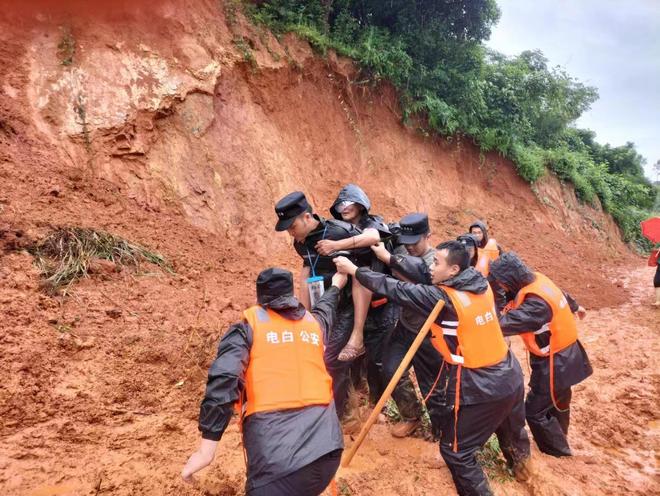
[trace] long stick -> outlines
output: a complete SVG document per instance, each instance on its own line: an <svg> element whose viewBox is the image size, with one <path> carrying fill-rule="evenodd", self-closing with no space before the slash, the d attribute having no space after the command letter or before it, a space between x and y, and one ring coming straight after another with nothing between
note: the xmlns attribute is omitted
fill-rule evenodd
<svg viewBox="0 0 660 496"><path fill-rule="evenodd" d="M440 299L426 320L393 376L360 432L355 442L343 457L341 467L348 467L358 449L364 440L368 432L380 413L383 407L388 400L403 374L407 369L414 356L430 329L433 323L444 306L445 302Z"/></svg>

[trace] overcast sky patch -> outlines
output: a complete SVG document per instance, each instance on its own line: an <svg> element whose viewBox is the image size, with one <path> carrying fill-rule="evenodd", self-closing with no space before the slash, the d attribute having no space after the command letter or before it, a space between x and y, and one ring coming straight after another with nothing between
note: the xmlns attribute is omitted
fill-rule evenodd
<svg viewBox="0 0 660 496"><path fill-rule="evenodd" d="M572 76L584 83L598 88L600 99L577 122L578 127L591 129L596 132L598 141L616 146L632 141L647 161L645 168L647 177L657 179L652 165L660 159L660 0L633 0L629 2L610 0L497 0L502 13L499 23L493 30L488 46L508 55L516 55L525 50L540 49L548 59L551 66L560 65Z"/></svg>

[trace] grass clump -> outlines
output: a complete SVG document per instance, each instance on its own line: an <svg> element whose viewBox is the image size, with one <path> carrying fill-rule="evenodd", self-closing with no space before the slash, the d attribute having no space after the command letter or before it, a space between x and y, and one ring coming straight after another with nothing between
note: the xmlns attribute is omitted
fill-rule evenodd
<svg viewBox="0 0 660 496"><path fill-rule="evenodd" d="M477 460L487 474L489 479L500 482L507 482L515 480L507 467L501 451L497 437L493 434L482 448L477 452Z"/></svg>
<svg viewBox="0 0 660 496"><path fill-rule="evenodd" d="M108 260L119 266L126 266L139 268L142 263L147 262L158 266L173 274L172 266L163 256L146 248L128 241L122 238L105 232L87 228L75 227L62 227L55 230L29 250L35 258L35 262L44 278L43 285L48 292L54 293L62 289L68 288L73 282L88 275L90 266L95 260Z"/></svg>

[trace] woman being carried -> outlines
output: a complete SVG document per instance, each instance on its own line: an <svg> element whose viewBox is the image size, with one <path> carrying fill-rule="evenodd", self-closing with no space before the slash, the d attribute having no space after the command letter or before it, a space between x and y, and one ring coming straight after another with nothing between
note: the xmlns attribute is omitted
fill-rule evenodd
<svg viewBox="0 0 660 496"><path fill-rule="evenodd" d="M317 243L316 250L325 257L339 251L352 251L358 266L370 266L373 259L373 254L369 247L380 242L382 237L390 236L390 231L381 217L369 214L371 203L365 192L358 186L354 184L347 184L339 193L330 210L331 214L336 218L352 224L361 230L362 234L349 238L335 241L331 240L322 240ZM349 362L354 360L366 352L364 344L364 326L373 294L353 279L352 284L352 295L354 306L354 318L353 329L348 342L338 356L338 360Z"/></svg>

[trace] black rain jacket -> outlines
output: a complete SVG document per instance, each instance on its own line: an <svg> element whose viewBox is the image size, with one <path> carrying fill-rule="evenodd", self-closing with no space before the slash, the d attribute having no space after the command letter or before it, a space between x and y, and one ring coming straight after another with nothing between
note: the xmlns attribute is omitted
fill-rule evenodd
<svg viewBox="0 0 660 496"><path fill-rule="evenodd" d="M536 331L552 320L552 309L543 299L535 295L527 295L518 308L500 316L500 324L505 336L512 336L522 333ZM565 389L581 382L593 373L592 368L584 347L579 341L554 355L554 387L556 391ZM534 281L534 273L512 252L503 255L491 265L491 273L494 278L507 285L509 290L507 293L509 301L515 299L515 295L523 288ZM549 358L539 357L530 353L530 366L532 371L529 385L537 393L549 393L550 389L549 366ZM535 336L538 346L542 348L549 344L549 333ZM572 311L576 312L579 307L578 303L568 293L563 292Z"/></svg>
<svg viewBox="0 0 660 496"><path fill-rule="evenodd" d="M445 305L435 323L444 327L457 327L458 318L450 298L444 290L437 286L417 284L399 281L393 278L361 267L356 274L358 281L372 291L385 295L396 304L415 310L426 317L431 312L439 300L445 301ZM523 384L522 370L514 355L509 351L504 359L496 365L476 369L462 368L460 395L460 404L476 404L494 401L513 395ZM459 290L479 294L485 292L488 286L486 279L472 267L442 284ZM456 391L456 380L457 366L450 365L444 367L439 381L440 385L447 384L447 401L453 404ZM456 337L447 336L445 338L452 352L456 351L457 342Z"/></svg>
<svg viewBox="0 0 660 496"><path fill-rule="evenodd" d="M329 452L343 448L343 437L334 403L327 406L316 406L272 412L258 412L246 417L243 427L243 440L248 462L247 471L247 490L262 486L287 475L305 466ZM199 419L199 429L205 439L220 440L232 416L234 405L238 400L245 386L245 374L248 366L253 336L252 328L244 321L232 325L220 341L217 356L209 370L205 396L201 405ZM311 313L318 321L326 339L334 322L339 293L337 287L331 287L324 294ZM305 309L296 299L288 298L270 304L271 308L287 319L298 320L304 317Z"/></svg>

